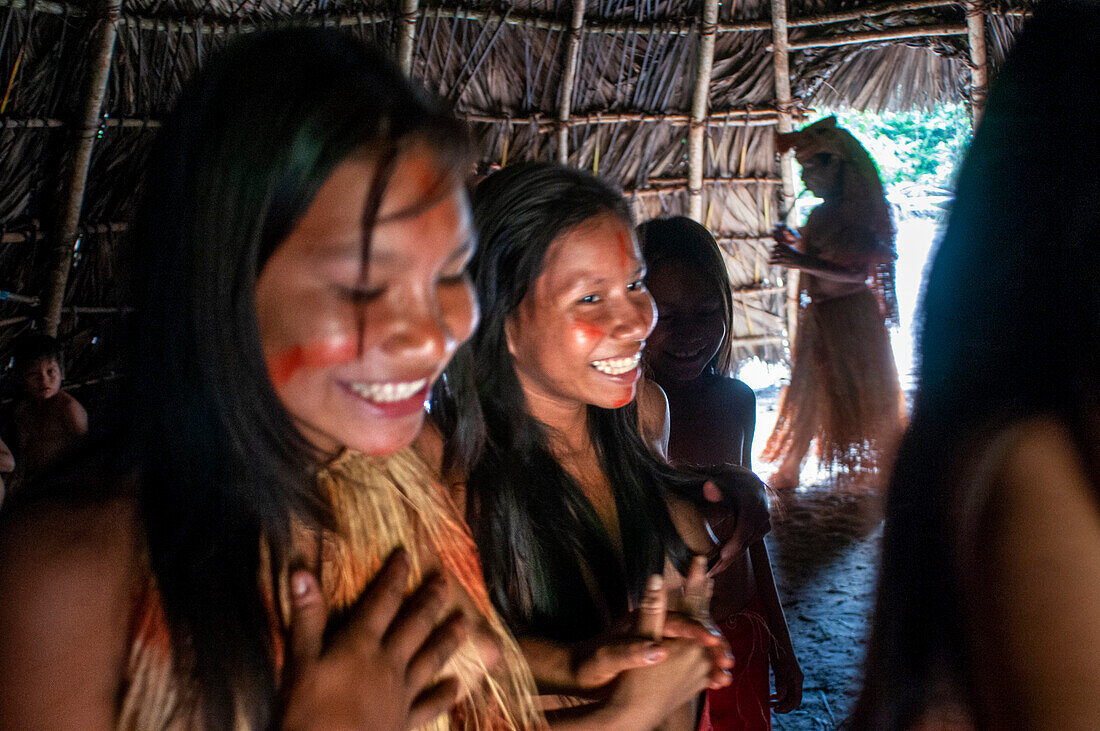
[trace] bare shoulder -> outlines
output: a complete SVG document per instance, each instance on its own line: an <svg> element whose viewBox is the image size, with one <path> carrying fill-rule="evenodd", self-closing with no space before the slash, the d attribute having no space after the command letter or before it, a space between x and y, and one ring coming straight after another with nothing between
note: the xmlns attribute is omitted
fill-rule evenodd
<svg viewBox="0 0 1100 731"><path fill-rule="evenodd" d="M717 375L712 375L707 378L708 398L719 400L726 407L755 411L756 401L755 392L744 382L739 379Z"/></svg>
<svg viewBox="0 0 1100 731"><path fill-rule="evenodd" d="M87 413L82 405L75 397L64 391L60 391L57 396L59 400L58 405L58 411L64 416L66 420L80 431L86 430L88 418Z"/></svg>
<svg viewBox="0 0 1100 731"><path fill-rule="evenodd" d="M663 389L655 382L647 378L640 380L637 397L639 429L644 440L664 459L668 460L668 448L670 432L669 402Z"/></svg>
<svg viewBox="0 0 1100 731"><path fill-rule="evenodd" d="M119 497L87 506L49 501L22 507L0 522L0 627L0 688L0 716L13 723L12 727L95 728L112 723L115 699L123 669L133 596L139 581L136 511L133 501Z"/></svg>
<svg viewBox="0 0 1100 731"><path fill-rule="evenodd" d="M1100 610L1094 600L1100 568L1100 503L1070 429L1055 419L1037 418L1017 426L990 474L990 492L985 508L984 539L975 547L976 565L971 578L980 595L973 610L980 616L983 637L1011 684L1004 692L1020 699L1026 716L1062 728L1093 728L1100 722L1100 682L1094 671L1094 650L1100 646Z"/></svg>

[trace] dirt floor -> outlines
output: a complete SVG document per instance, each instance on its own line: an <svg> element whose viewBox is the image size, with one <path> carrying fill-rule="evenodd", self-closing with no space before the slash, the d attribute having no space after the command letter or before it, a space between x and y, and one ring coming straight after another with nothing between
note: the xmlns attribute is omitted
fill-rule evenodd
<svg viewBox="0 0 1100 731"><path fill-rule="evenodd" d="M786 715L773 715L774 729L833 729L846 717L857 694L869 618L873 604L874 581L882 531L879 493L839 493L833 490L826 474L818 474L812 462L803 471L803 485L794 493L783 497L767 542L778 587L796 651L805 676L802 708ZM753 446L759 453L775 421L775 393L759 393L758 426ZM754 465L765 480L772 467L758 462Z"/></svg>

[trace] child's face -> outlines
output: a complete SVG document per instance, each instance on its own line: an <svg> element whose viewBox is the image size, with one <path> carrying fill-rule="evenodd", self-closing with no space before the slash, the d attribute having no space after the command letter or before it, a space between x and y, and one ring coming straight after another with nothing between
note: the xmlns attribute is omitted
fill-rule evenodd
<svg viewBox="0 0 1100 731"><path fill-rule="evenodd" d="M644 285L645 267L628 225L613 214L593 218L557 237L546 251L542 272L507 324L508 346L529 405L541 398L570 406L589 404L607 408L620 408L634 399L642 350L655 320L654 304Z"/></svg>
<svg viewBox="0 0 1100 731"><path fill-rule="evenodd" d="M256 284L256 303L260 337L270 378L281 401L310 442L327 451L346 446L371 454L389 454L410 444L421 428L428 391L458 346L471 334L478 316L474 294L464 269L474 248L467 198L462 187L441 181L443 173L429 152L418 148L401 156L386 188L373 232L365 280L361 278L362 216L375 165L360 158L345 160L322 186L305 215L264 266Z"/></svg>
<svg viewBox="0 0 1100 731"><path fill-rule="evenodd" d="M55 396L61 389L62 375L60 365L56 359L50 358L41 358L28 364L23 373L23 383L26 393L32 398L39 400L45 400Z"/></svg>
<svg viewBox="0 0 1100 731"><path fill-rule="evenodd" d="M658 322L649 341L647 360L659 378L686 381L697 378L716 354L726 333L726 326L721 296L695 268L681 261L665 260L652 269L647 277L647 282L658 308Z"/></svg>

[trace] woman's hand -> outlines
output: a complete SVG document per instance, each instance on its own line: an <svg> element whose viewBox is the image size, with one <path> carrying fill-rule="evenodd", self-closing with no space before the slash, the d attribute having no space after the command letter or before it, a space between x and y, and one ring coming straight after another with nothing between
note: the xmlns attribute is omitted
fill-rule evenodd
<svg viewBox="0 0 1100 731"><path fill-rule="evenodd" d="M804 675L792 650L778 654L773 653L772 664L775 681L775 692L771 697L771 704L776 713L787 713L800 707L802 698Z"/></svg>
<svg viewBox="0 0 1100 731"><path fill-rule="evenodd" d="M703 495L706 502L705 514L708 527L715 541L719 544L718 559L710 568L709 576L716 576L724 571L754 543L765 537L771 530L770 515L764 483L748 469L729 467L726 473L706 482L703 487Z"/></svg>
<svg viewBox="0 0 1100 731"><path fill-rule="evenodd" d="M284 701L283 729L331 728L400 731L424 724L452 707L460 690L456 678L434 679L466 636L465 620L459 612L443 617L449 599L446 584L440 576L428 577L417 591L405 600L409 566L407 554L400 548L392 554L353 611L346 626L325 644L322 639L327 618L326 606L316 579L307 571L296 571L291 578L293 603L286 668L283 681Z"/></svg>
<svg viewBox="0 0 1100 731"><path fill-rule="evenodd" d="M774 227L772 235L777 244L793 247L797 245L801 240L799 233L784 224L779 224Z"/></svg>
<svg viewBox="0 0 1100 731"><path fill-rule="evenodd" d="M791 245L783 243L777 243L770 252L769 259L769 263L773 265L778 265L793 268L797 268L802 264L803 254L794 249Z"/></svg>

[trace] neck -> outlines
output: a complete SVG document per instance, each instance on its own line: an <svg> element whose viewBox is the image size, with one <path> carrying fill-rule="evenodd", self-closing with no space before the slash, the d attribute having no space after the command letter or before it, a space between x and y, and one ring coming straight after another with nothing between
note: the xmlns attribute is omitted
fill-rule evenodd
<svg viewBox="0 0 1100 731"><path fill-rule="evenodd" d="M551 449L558 453L574 453L590 447L591 443L588 428L586 404L557 398L527 384L520 378L528 413L549 430L552 442Z"/></svg>

